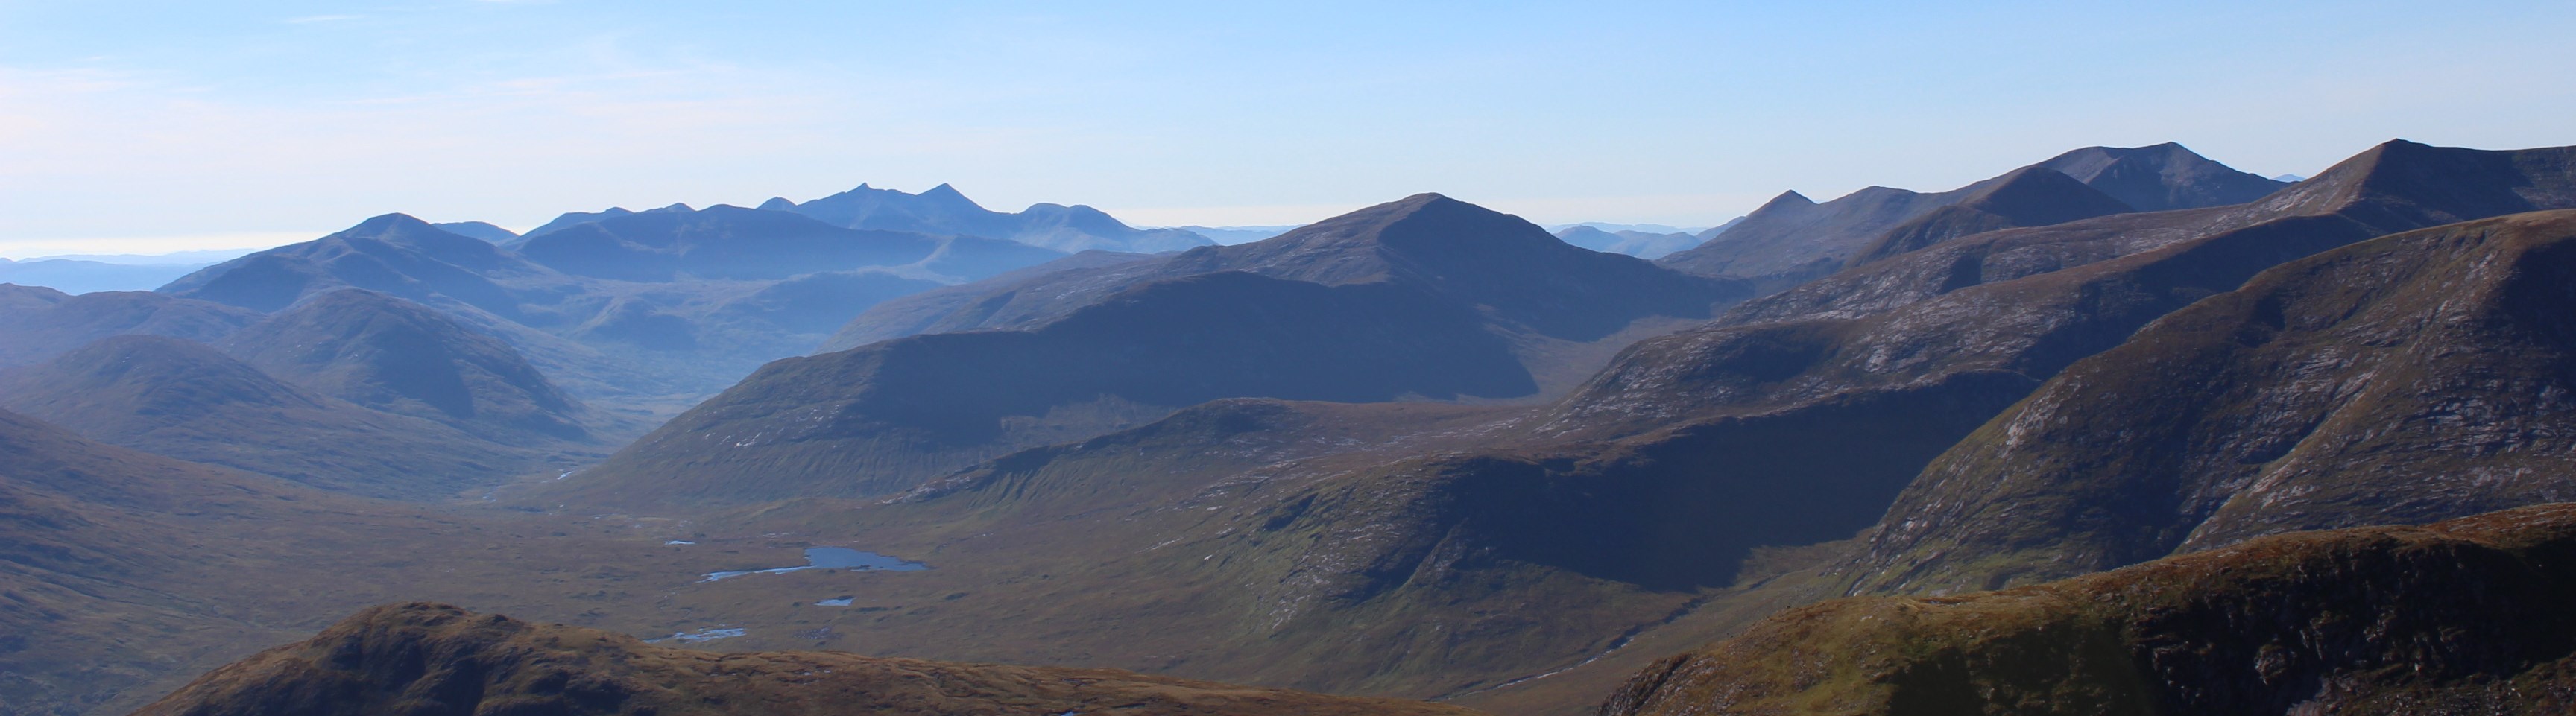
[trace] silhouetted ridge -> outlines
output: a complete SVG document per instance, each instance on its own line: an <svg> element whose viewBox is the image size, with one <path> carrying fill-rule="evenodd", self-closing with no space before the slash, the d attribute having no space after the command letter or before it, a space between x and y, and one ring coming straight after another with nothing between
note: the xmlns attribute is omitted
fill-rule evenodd
<svg viewBox="0 0 2576 716"><path fill-rule="evenodd" d="M273 313L312 293L344 287L366 288L421 302L441 295L512 320L527 318L519 295L500 281L553 273L500 247L484 241L446 232L405 214L382 215L317 240L264 251L210 267L163 287L159 292Z"/></svg>
<svg viewBox="0 0 2576 716"><path fill-rule="evenodd" d="M979 205L946 183L917 195L862 185L852 190L802 203L777 201L763 204L764 209L793 211L835 226L969 236L1015 241L1069 253L1095 249L1144 252L1179 250L1213 243L1206 238L1186 231L1167 229L1135 229L1091 207L1039 203L1019 213L994 212Z"/></svg>
<svg viewBox="0 0 2576 716"><path fill-rule="evenodd" d="M792 213L719 206L700 211L662 210L602 219L531 237L517 249L531 259L569 274L634 281L667 282L685 276L713 279L776 279L821 271L910 264L929 258L941 245L939 238L913 233L843 229Z"/></svg>
<svg viewBox="0 0 2576 716"><path fill-rule="evenodd" d="M2171 143L2145 148L2089 147L1957 189L1931 194L1873 186L1819 205L1792 191L1780 195L1722 233L1707 235L1705 244L1660 258L1662 265L1702 275L1753 278L1769 292L1889 255L1885 249L1909 250L1986 230L2047 225L2113 213L2206 207L2242 203L2263 197L2284 184L2227 168ZM2092 192L2022 187L2018 203L1944 212L1940 210L1987 196L1994 188L2036 170L2054 170L2090 188Z"/></svg>

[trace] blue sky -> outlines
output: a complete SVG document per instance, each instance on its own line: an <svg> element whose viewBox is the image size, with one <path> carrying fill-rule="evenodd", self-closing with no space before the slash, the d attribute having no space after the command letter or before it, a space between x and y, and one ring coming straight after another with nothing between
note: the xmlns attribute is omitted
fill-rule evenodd
<svg viewBox="0 0 2576 716"><path fill-rule="evenodd" d="M266 245L312 237L385 211L528 228L562 211L819 197L860 183L916 191L947 181L995 209L1042 201L1095 204L1137 224L1292 224L1421 191L1437 191L1547 223L1589 220L1705 225L1736 215L1787 188L1823 199L1871 184L1943 190L2081 145L2179 142L2250 172L2307 174L2389 137L2489 148L2576 144L2575 3L2418 3L1769 3L1092 3L420 1L408 2L0 2L0 249L0 256Z"/></svg>

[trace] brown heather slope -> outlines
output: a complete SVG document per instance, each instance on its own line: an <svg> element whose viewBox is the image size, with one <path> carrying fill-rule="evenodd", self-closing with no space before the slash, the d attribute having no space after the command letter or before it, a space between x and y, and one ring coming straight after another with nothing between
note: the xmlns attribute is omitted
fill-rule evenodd
<svg viewBox="0 0 2576 716"><path fill-rule="evenodd" d="M577 627L531 624L496 615L480 616L446 605L416 603L369 608L301 643L283 646L220 669L136 713L145 716L321 716L396 713L429 716L484 714L780 714L993 716L1086 713L1153 715L1471 715L1471 710L1425 703L1331 696L1140 675L1116 670L1005 666L878 658L831 652L766 652L726 654L653 646L627 636Z"/></svg>
<svg viewBox="0 0 2576 716"><path fill-rule="evenodd" d="M496 444L427 420L373 410L286 384L200 343L162 336L128 335L105 339L44 364L0 371L0 405L71 429L93 439L176 458L268 474L318 487L374 497L436 501L450 500L559 465L568 459L555 453Z"/></svg>
<svg viewBox="0 0 2576 716"><path fill-rule="evenodd" d="M2154 323L2120 346L2072 367L1933 462L1893 506L1850 571L1861 578L1856 590L1933 591L1984 588L2055 578L2220 546L2271 532L2438 520L2531 503L2576 500L2576 437L2566 430L2576 376L2576 211L2515 215L2388 236L2287 264Z"/></svg>
<svg viewBox="0 0 2576 716"><path fill-rule="evenodd" d="M109 336L132 334L160 335L211 343L261 318L258 312L215 303L170 297L148 292L120 291L68 295L49 288L0 284L0 368L40 363Z"/></svg>
<svg viewBox="0 0 2576 716"><path fill-rule="evenodd" d="M1775 615L1736 637L1655 664L1637 675L1600 709L1604 716L1995 714L2479 714L2565 714L2576 708L2576 587L2576 506L2557 504L2500 512L2423 527L2376 527L2272 536L2221 549L2048 584L1945 598L1864 597L1836 600Z"/></svg>
<svg viewBox="0 0 2576 716"><path fill-rule="evenodd" d="M781 360L674 420L542 500L622 505L755 502L802 496L860 497L901 491L931 477L1020 449L1086 438L1156 419L1179 407L1233 396L1345 401L1525 399L1578 376L1620 344L1743 295L1734 284L1673 273L1640 260L1571 247L1518 218L1427 193L1345 215L1258 243L1200 249L1138 263L1048 274L1051 288L1015 291L978 310L980 330L912 336L836 353Z"/></svg>

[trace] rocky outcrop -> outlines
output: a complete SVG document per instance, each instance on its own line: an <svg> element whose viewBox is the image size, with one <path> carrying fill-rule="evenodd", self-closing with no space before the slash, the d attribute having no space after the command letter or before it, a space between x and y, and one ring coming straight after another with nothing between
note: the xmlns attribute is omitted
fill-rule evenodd
<svg viewBox="0 0 2576 716"><path fill-rule="evenodd" d="M2561 504L2518 509L2423 527L2379 527L2282 535L2092 576L1998 592L1939 598L1866 597L1836 600L1775 615L1736 637L1658 663L1633 677L1600 711L1604 716L1992 714L2559 714L2576 708L2576 621L2564 607L2576 599L2576 506Z"/></svg>
<svg viewBox="0 0 2576 716"><path fill-rule="evenodd" d="M493 714L629 715L740 714L881 714L968 715L1095 713L1258 716L1266 714L1468 716L1470 710L1425 703L1341 697L1150 676L1112 670L962 664L817 652L725 654L654 646L620 634L558 625L538 625L427 602L373 607L303 642L280 647L221 668L136 713L141 716L328 716L396 713L429 716Z"/></svg>

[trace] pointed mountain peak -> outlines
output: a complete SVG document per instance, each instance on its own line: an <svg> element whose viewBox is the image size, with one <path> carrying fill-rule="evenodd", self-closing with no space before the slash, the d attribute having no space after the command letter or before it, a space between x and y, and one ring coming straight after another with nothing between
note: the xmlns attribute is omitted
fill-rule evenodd
<svg viewBox="0 0 2576 716"><path fill-rule="evenodd" d="M756 209L774 211L791 211L796 207L796 203L781 197L772 197L757 206Z"/></svg>
<svg viewBox="0 0 2576 716"><path fill-rule="evenodd" d="M948 183L942 183L918 195L919 198L941 204L947 204L958 210L986 211L985 209Z"/></svg>
<svg viewBox="0 0 2576 716"><path fill-rule="evenodd" d="M1818 203L1794 190L1787 190L1765 203L1765 208L1775 205L1800 205L1812 206Z"/></svg>
<svg viewBox="0 0 2576 716"><path fill-rule="evenodd" d="M1518 217L1434 193L1422 193L1329 218L1266 240L1240 245L1242 249L1262 254L1279 253L1305 254L1383 248L1402 253L1484 253L1508 247L1538 250L1567 246L1545 230Z"/></svg>

